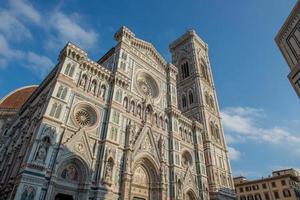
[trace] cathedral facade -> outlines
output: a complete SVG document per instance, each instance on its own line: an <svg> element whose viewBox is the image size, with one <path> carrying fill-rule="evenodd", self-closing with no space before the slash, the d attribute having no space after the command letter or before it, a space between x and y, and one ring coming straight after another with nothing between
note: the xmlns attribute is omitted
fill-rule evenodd
<svg viewBox="0 0 300 200"><path fill-rule="evenodd" d="M118 43L96 62L88 58L87 53L70 42L61 50L55 67L35 90L1 132L0 149L0 199L33 200L142 200L182 200L235 199L234 186L218 105L208 53L208 45L192 30L187 32L171 44L172 63L168 63L157 51L152 44L138 38L127 27L121 27L114 37Z"/></svg>

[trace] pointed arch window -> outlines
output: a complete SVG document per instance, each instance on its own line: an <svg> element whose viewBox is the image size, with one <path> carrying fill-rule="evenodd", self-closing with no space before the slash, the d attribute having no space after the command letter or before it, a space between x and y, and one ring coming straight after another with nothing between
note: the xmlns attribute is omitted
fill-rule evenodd
<svg viewBox="0 0 300 200"><path fill-rule="evenodd" d="M67 94L68 88L61 85L60 85L57 92L56 97L57 97L64 100L65 99Z"/></svg>
<svg viewBox="0 0 300 200"><path fill-rule="evenodd" d="M122 102L122 95L123 93L121 89L117 89L115 97L115 100L120 103Z"/></svg>
<svg viewBox="0 0 300 200"><path fill-rule="evenodd" d="M186 97L183 93L182 98L182 106L184 109L187 105L187 102Z"/></svg>
<svg viewBox="0 0 300 200"><path fill-rule="evenodd" d="M217 139L220 140L220 134L218 126L216 124L215 129L215 134Z"/></svg>
<svg viewBox="0 0 300 200"><path fill-rule="evenodd" d="M62 108L62 105L60 104L54 103L52 106L50 113L50 116L53 117L57 118L57 120L60 116Z"/></svg>
<svg viewBox="0 0 300 200"><path fill-rule="evenodd" d="M215 133L214 126L212 122L210 122L210 130L212 138L215 139Z"/></svg>
<svg viewBox="0 0 300 200"><path fill-rule="evenodd" d="M125 96L123 102L123 106L127 111L128 107L128 98L126 97Z"/></svg>
<svg viewBox="0 0 300 200"><path fill-rule="evenodd" d="M181 65L182 78L184 79L188 77L190 74L188 62L187 61Z"/></svg>
<svg viewBox="0 0 300 200"><path fill-rule="evenodd" d="M103 100L105 98L106 92L106 87L107 86L103 85L101 87L101 93Z"/></svg>
<svg viewBox="0 0 300 200"><path fill-rule="evenodd" d="M209 99L209 104L213 110L215 108L214 101L213 97L211 95Z"/></svg>
<svg viewBox="0 0 300 200"><path fill-rule="evenodd" d="M189 91L189 104L193 104L194 100L192 91Z"/></svg>
<svg viewBox="0 0 300 200"><path fill-rule="evenodd" d="M203 64L201 66L201 70L202 76L205 80L209 82L209 78L207 68L207 66ZM204 62L203 60L202 62Z"/></svg>
<svg viewBox="0 0 300 200"><path fill-rule="evenodd" d="M65 69L64 74L69 76L72 77L73 77L74 72L75 68L75 66L73 65L70 64L72 63L68 63Z"/></svg>

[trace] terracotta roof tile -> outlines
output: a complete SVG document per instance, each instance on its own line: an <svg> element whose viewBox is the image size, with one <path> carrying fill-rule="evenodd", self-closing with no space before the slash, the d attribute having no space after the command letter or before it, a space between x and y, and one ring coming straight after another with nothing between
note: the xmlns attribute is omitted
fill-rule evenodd
<svg viewBox="0 0 300 200"><path fill-rule="evenodd" d="M35 90L38 87L36 86L28 86L30 87L25 87L17 89L11 93L7 96L3 98L0 102L0 109L18 109L22 107L22 106Z"/></svg>

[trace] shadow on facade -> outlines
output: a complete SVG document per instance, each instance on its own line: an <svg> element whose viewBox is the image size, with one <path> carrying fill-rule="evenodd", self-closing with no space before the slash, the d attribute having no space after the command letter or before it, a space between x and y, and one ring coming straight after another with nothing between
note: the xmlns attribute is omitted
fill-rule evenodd
<svg viewBox="0 0 300 200"><path fill-rule="evenodd" d="M91 199L89 200L103 199L108 193L112 192L110 188L101 177L101 165L96 162L96 156L101 155L100 146L94 147L94 152L88 152L87 145L83 142L67 142L65 133L61 134L57 134L55 128L42 124L37 132L36 139L31 144L29 138L23 140L23 143L16 143L11 135L1 136L5 140L6 144L1 147L2 158L0 176L1 180L0 191L0 200L8 199L27 200L41 199L50 200L76 200ZM107 172L104 173L107 179L112 176L106 166ZM88 154L92 155L92 159L87 159ZM24 125L30 130L30 125ZM85 134L83 131L76 134ZM34 138L32 133L30 138Z"/></svg>

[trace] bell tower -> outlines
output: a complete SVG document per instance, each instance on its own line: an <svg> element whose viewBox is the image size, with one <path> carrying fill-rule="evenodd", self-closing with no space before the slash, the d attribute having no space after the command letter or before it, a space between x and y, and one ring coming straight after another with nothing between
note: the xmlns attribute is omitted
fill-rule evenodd
<svg viewBox="0 0 300 200"><path fill-rule="evenodd" d="M191 119L193 118L203 124L205 131L203 141L205 156L206 169L208 178L210 197L212 199L234 199L235 195L233 191L234 187L232 177L231 169L222 126L215 88L210 64L208 54L208 45L198 36L194 30L190 30L170 44L170 50L172 54L172 63L178 68L177 87L177 91L178 107L186 117Z"/></svg>

